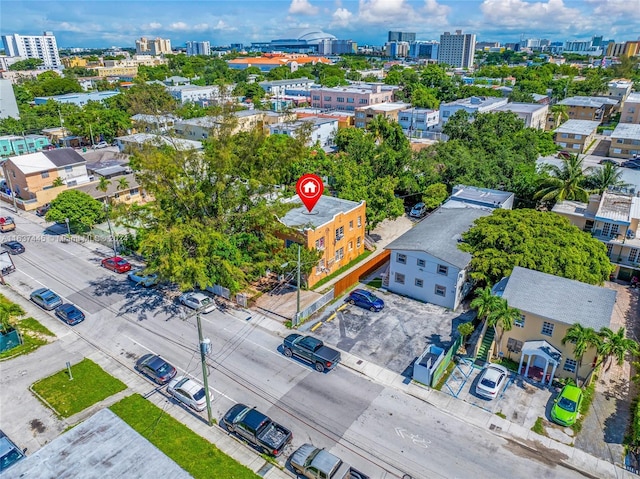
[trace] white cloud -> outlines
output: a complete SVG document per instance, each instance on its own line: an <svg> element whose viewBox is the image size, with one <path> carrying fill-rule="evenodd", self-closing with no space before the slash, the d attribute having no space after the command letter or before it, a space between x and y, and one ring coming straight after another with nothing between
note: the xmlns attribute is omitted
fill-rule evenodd
<svg viewBox="0 0 640 479"><path fill-rule="evenodd" d="M289 9L290 14L315 15L319 14L319 8L313 5L307 0L292 0Z"/></svg>
<svg viewBox="0 0 640 479"><path fill-rule="evenodd" d="M395 21L401 21L406 24L407 19L413 19L415 13L410 5L404 0L359 0L359 13L358 17L359 21L370 24L386 24Z"/></svg>
<svg viewBox="0 0 640 479"><path fill-rule="evenodd" d="M223 20L219 20L215 25L211 27L213 30L222 31L226 31L230 32L239 30L237 28L229 25L225 22Z"/></svg>
<svg viewBox="0 0 640 479"><path fill-rule="evenodd" d="M435 17L446 17L450 13L451 9L448 5L442 5L437 2L437 0L425 0L424 3L423 11L430 16Z"/></svg>
<svg viewBox="0 0 640 479"><path fill-rule="evenodd" d="M547 31L551 29L566 30L577 25L584 27L584 19L580 10L565 6L563 0L553 0L534 2L519 0L484 0L480 6L484 19L485 25L490 26L495 29L503 28L518 29L525 32L540 29Z"/></svg>
<svg viewBox="0 0 640 479"><path fill-rule="evenodd" d="M152 22L150 23L142 26L143 31L144 30L158 30L162 28L163 27L161 23L156 22Z"/></svg>
<svg viewBox="0 0 640 479"><path fill-rule="evenodd" d="M335 12L332 14L332 18L331 27L347 27L353 17L353 13L345 8L337 8Z"/></svg>
<svg viewBox="0 0 640 479"><path fill-rule="evenodd" d="M596 5L593 13L599 17L614 19L624 18L625 20L630 22L632 19L636 19L640 20L640 4L637 3L637 0L585 0L586 3Z"/></svg>

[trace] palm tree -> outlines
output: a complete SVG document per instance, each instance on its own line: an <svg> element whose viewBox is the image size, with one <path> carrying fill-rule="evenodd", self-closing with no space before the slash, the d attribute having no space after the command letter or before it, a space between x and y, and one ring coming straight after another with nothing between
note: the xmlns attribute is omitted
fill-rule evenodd
<svg viewBox="0 0 640 479"><path fill-rule="evenodd" d="M585 179L584 171L590 171L590 168L583 169L583 160L577 155L570 155L569 158L562 159L562 165L559 167L555 165L547 165L546 169L551 175L542 180L540 189L534 196L535 199L539 199L543 202L557 202L567 200L574 200L588 202L589 192L581 186Z"/></svg>
<svg viewBox="0 0 640 479"><path fill-rule="evenodd" d="M636 341L626 337L625 327L621 327L615 334L610 328L603 327L600 331L602 338L602 343L599 352L602 356L602 362L607 361L606 371L610 366L611 361L615 358L618 365L622 365L627 354L638 355L640 351L640 347Z"/></svg>
<svg viewBox="0 0 640 479"><path fill-rule="evenodd" d="M618 188L622 188L630 185L622 180L622 170L614 164L607 163L601 168L595 169L586 179L586 185L595 193L601 194L611 187Z"/></svg>
<svg viewBox="0 0 640 479"><path fill-rule="evenodd" d="M569 119L568 111L568 107L569 106L565 105L556 104L551 107L551 111L554 116L554 121L557 125L559 119L561 123Z"/></svg>
<svg viewBox="0 0 640 479"><path fill-rule="evenodd" d="M106 178L107 177L101 176L97 186L96 185L96 189L97 189L105 194L105 200L103 201L107 202L108 200L108 196L106 196L106 193L111 183L111 181Z"/></svg>
<svg viewBox="0 0 640 479"><path fill-rule="evenodd" d="M122 177L118 180L117 189L117 190L121 191L129 189L130 186L128 181L126 177Z"/></svg>
<svg viewBox="0 0 640 479"><path fill-rule="evenodd" d="M574 323L567 331L562 340L562 344L566 344L566 342L570 342L574 343L574 356L576 361L575 378L576 384L578 384L578 374L582 363L582 359L587 350L592 347L597 348L601 347L602 340L599 334L592 328L586 328L578 323Z"/></svg>
<svg viewBox="0 0 640 479"><path fill-rule="evenodd" d="M506 299L498 298L497 302L488 315L487 318L488 327L493 327L496 332L498 327L500 328L500 332L498 335L498 352L501 352L501 341L504 332L511 330L515 321L521 318L521 312L516 308L510 307Z"/></svg>
<svg viewBox="0 0 640 479"><path fill-rule="evenodd" d="M480 319L483 319L489 315L492 310L496 307L498 302L500 298L499 298L493 294L491 287L487 286L481 289L476 292L476 296L470 304L471 308L476 309L477 315Z"/></svg>

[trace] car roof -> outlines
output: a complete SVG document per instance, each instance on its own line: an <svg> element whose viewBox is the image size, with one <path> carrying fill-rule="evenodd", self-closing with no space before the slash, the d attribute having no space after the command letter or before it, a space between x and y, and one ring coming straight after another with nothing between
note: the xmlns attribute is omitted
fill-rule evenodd
<svg viewBox="0 0 640 479"><path fill-rule="evenodd" d="M422 207L426 205L422 202L420 202L416 204L415 203L414 208Z"/></svg>
<svg viewBox="0 0 640 479"><path fill-rule="evenodd" d="M571 385L566 385L561 392L560 395L561 396L574 401L577 401L582 394L583 394L582 390L578 387Z"/></svg>
<svg viewBox="0 0 640 479"><path fill-rule="evenodd" d="M12 240L10 241L4 242L3 245L16 246L21 246L21 243L17 242L19 241Z"/></svg>
<svg viewBox="0 0 640 479"><path fill-rule="evenodd" d="M484 376L489 379L493 380L497 380L501 374L508 374L508 370L503 366L496 364L489 364L485 369Z"/></svg>
<svg viewBox="0 0 640 479"><path fill-rule="evenodd" d="M206 299L210 299L208 296L202 293L198 292L190 292L192 293L188 293L188 296L199 300Z"/></svg>
<svg viewBox="0 0 640 479"><path fill-rule="evenodd" d="M66 303L60 306L59 305L59 309L69 312L69 311L80 310L74 304L70 303Z"/></svg>
<svg viewBox="0 0 640 479"><path fill-rule="evenodd" d="M175 388L179 387L180 389L184 390L189 393L193 396L201 389L204 387L202 386L192 379L185 376L177 377L177 380L172 387Z"/></svg>

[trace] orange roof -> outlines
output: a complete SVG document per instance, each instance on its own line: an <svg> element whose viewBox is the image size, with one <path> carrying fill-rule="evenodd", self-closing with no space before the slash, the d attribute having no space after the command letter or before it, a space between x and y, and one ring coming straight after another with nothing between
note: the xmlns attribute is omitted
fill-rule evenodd
<svg viewBox="0 0 640 479"><path fill-rule="evenodd" d="M259 57L244 57L238 58L228 61L228 63L241 65L244 64L250 64L254 65L261 64L279 64L284 65L294 61L300 64L313 63L318 63L329 64L332 62L326 58L322 57L297 56L291 57L284 55L269 54Z"/></svg>

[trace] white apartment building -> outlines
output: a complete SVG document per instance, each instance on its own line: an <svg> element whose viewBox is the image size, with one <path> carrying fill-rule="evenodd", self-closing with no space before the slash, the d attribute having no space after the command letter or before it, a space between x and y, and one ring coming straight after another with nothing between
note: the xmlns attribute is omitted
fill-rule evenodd
<svg viewBox="0 0 640 479"><path fill-rule="evenodd" d="M473 66L476 40L476 34L463 34L461 30L456 30L456 33L453 35L447 32L440 36L440 44L438 50L438 62L446 64L456 68L468 68Z"/></svg>
<svg viewBox="0 0 640 479"><path fill-rule="evenodd" d="M335 143L335 135L338 129L338 120L326 118L305 118L301 120L289 123L274 124L269 126L270 134L282 134L296 138L307 124L310 129L309 134L309 138L307 142L307 146L311 146L317 144L323 148L331 148Z"/></svg>
<svg viewBox="0 0 640 479"><path fill-rule="evenodd" d="M188 85L167 86L168 93L183 104L190 102L194 103L209 104L232 101L232 86L224 86L220 87L215 85L204 86Z"/></svg>
<svg viewBox="0 0 640 479"><path fill-rule="evenodd" d="M44 32L43 36L25 36L17 34L2 36L4 46L5 54L10 57L21 57L29 59L39 59L43 61L43 67L46 69L59 69L63 68L59 55L56 39L52 32Z"/></svg>
<svg viewBox="0 0 640 479"><path fill-rule="evenodd" d="M211 55L210 41L203 41L199 42L195 41L187 41L186 44L186 52L187 56L194 56L198 55L207 56Z"/></svg>
<svg viewBox="0 0 640 479"><path fill-rule="evenodd" d="M398 117L398 123L401 125L404 132L408 136L420 138L423 132L434 130L439 125L439 111L422 108L409 108L399 112Z"/></svg>
<svg viewBox="0 0 640 479"><path fill-rule="evenodd" d="M172 52L170 39L163 39L159 38L153 39L149 39L142 37L138 40L136 40L136 54L141 55L151 55L155 56L165 54L169 54Z"/></svg>
<svg viewBox="0 0 640 479"><path fill-rule="evenodd" d="M439 111L440 115L440 127L444 126L451 116L458 110L466 110L471 116L477 112L482 113L493 111L508 104L508 98L488 97L479 97L475 96L473 97L457 100L447 103L441 103Z"/></svg>
<svg viewBox="0 0 640 479"><path fill-rule="evenodd" d="M322 87L311 90L311 106L315 108L328 109L334 109L344 111L355 111L356 107L359 107L394 101L394 92L398 87L379 84L357 84L357 86L339 87Z"/></svg>
<svg viewBox="0 0 640 479"><path fill-rule="evenodd" d="M523 120L526 128L531 128L544 130L545 128L549 111L549 106L545 104L531 103L511 102L492 111L508 111L516 114L519 118Z"/></svg>

